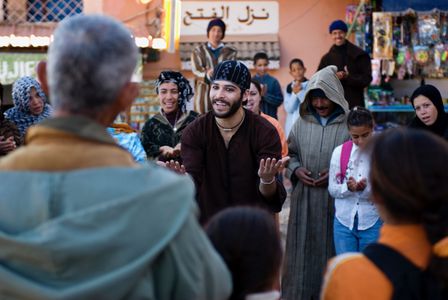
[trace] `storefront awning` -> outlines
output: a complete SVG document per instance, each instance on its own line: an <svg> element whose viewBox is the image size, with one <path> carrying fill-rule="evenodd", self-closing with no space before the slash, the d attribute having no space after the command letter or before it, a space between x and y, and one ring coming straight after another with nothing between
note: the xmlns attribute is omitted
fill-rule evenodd
<svg viewBox="0 0 448 300"><path fill-rule="evenodd" d="M51 36L57 23L53 22L47 22L45 23L26 23L6 25L0 25L0 47L37 47L48 46L51 40Z"/></svg>
<svg viewBox="0 0 448 300"><path fill-rule="evenodd" d="M256 53L261 52L266 52L270 60L269 67L271 69L278 69L280 66L280 46L277 35L257 35L249 36L246 35L242 36L225 36L225 44L234 47L238 50L237 59L243 61L249 68L253 68L253 58ZM182 70L191 70L191 53L197 46L204 42L204 36L189 36L186 38L181 37L179 48L182 66L181 65Z"/></svg>
<svg viewBox="0 0 448 300"><path fill-rule="evenodd" d="M42 23L31 23L9 24L0 24L0 47L25 47L29 48L36 47L46 47L51 43L53 31L54 31L58 23L56 22L46 22ZM148 29L144 26L135 26L133 27L128 27L134 36L137 46L141 48L150 48L151 46L152 38L149 33Z"/></svg>
<svg viewBox="0 0 448 300"><path fill-rule="evenodd" d="M408 9L412 9L418 11L429 11L433 9L448 10L448 0L430 0L432 1L424 0L383 0L382 5L383 11L388 11L392 12L399 11L403 11Z"/></svg>

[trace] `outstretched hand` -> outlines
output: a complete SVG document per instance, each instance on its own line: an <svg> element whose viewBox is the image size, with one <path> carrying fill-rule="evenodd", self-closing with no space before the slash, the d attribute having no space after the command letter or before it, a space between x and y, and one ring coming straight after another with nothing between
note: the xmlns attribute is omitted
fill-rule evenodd
<svg viewBox="0 0 448 300"><path fill-rule="evenodd" d="M165 162L159 161L157 161L157 164L173 171L177 173L182 175L186 174L186 170L184 165L179 163L179 162L172 160L170 161Z"/></svg>
<svg viewBox="0 0 448 300"><path fill-rule="evenodd" d="M180 156L180 146L179 148L177 147L173 148L169 146L162 146L159 148L160 154L160 155L166 158L176 158Z"/></svg>
<svg viewBox="0 0 448 300"><path fill-rule="evenodd" d="M289 159L289 157L285 157L285 161L282 159L278 160L278 161L274 158L261 159L258 171L258 175L263 182L271 182L274 178L276 174L284 169L285 165Z"/></svg>

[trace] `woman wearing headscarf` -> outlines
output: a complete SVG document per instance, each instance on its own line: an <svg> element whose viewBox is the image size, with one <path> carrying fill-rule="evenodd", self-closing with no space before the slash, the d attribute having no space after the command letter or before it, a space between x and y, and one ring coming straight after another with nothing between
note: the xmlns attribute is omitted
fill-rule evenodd
<svg viewBox="0 0 448 300"><path fill-rule="evenodd" d="M52 107L46 103L46 97L39 83L33 78L28 75L17 80L13 85L12 92L12 96L14 104L13 108L7 110L4 114L5 118L14 123L19 130L22 138L24 137L27 129L31 126L36 124L49 117L53 111Z"/></svg>
<svg viewBox="0 0 448 300"><path fill-rule="evenodd" d="M448 139L448 116L445 112L441 95L438 89L431 85L422 85L414 91L411 97L411 102L416 114L416 115L409 125L412 128L418 128L426 130Z"/></svg>
<svg viewBox="0 0 448 300"><path fill-rule="evenodd" d="M161 161L175 160L180 161L180 141L183 129L195 119L199 115L193 111L187 111L185 106L193 95L192 89L187 79L185 79L181 73L172 71L162 71L156 83L156 90L160 103L160 112L155 115L146 122L142 130L142 144L149 159L157 159Z"/></svg>

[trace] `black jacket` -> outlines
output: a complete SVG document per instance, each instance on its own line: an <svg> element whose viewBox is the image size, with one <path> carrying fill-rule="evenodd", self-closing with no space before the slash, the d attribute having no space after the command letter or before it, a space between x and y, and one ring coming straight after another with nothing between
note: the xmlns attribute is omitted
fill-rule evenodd
<svg viewBox="0 0 448 300"><path fill-rule="evenodd" d="M334 45L330 48L329 52L322 57L318 69L319 70L329 65L335 65L338 67L338 71L342 71L346 65L349 73L347 78L341 80L344 90L345 97L349 104L349 107L360 106L364 107L364 88L368 86L372 80L371 71L371 62L369 54L364 51L347 40L344 46L338 47Z"/></svg>

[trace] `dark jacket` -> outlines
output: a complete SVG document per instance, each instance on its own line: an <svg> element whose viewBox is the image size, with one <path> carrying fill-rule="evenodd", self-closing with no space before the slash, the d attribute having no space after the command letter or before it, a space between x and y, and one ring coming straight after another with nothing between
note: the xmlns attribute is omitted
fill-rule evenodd
<svg viewBox="0 0 448 300"><path fill-rule="evenodd" d="M371 62L369 54L364 51L347 40L344 45L339 47L334 45L330 48L329 52L322 57L318 69L319 70L329 65L335 65L338 67L338 71L343 71L346 65L349 73L347 78L341 80L344 90L345 99L349 102L349 107L360 106L364 107L364 88L368 86L372 80L371 71Z"/></svg>

